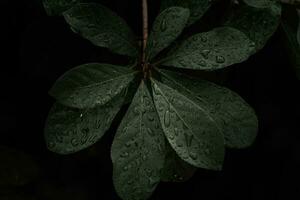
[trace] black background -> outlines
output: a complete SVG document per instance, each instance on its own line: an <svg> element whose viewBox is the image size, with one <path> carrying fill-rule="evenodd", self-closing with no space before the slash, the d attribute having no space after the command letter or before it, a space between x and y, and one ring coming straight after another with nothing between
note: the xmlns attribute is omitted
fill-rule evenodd
<svg viewBox="0 0 300 200"><path fill-rule="evenodd" d="M118 123L114 122L111 129L96 145L84 151L68 156L62 156L47 151L43 136L44 123L48 112L54 100L47 93L54 81L67 70L77 65L92 61L122 63L126 62L126 58L108 53L105 49L98 48L73 33L61 17L48 17L39 1L20 1L0 0L1 59L0 110L0 145L18 149L33 156L40 169L39 177L26 186L13 188L11 193L5 194L0 192L0 199L14 199L18 193L20 198L50 200L59 199L73 199L77 200L94 199L118 199L111 180L112 170L110 155L110 146ZM257 139L252 147L244 150L227 150L223 171L216 172L199 169L192 179L184 183L161 183L154 194L153 199L221 200L296 199L300 199L300 100L299 96L300 88L300 83L289 63L288 56L283 46L282 39L282 31L279 29L262 50L247 61L212 75L212 78L240 94L255 110L259 119L259 131ZM141 36L141 17L140 0L111 0L102 2L127 20L137 34ZM222 15L218 14L224 8L220 5L215 7L205 16L206 22L214 21L221 22ZM198 23L188 30L187 33L211 28L218 24ZM159 1L150 1L150 23L159 11ZM209 13L216 13L211 18Z"/></svg>

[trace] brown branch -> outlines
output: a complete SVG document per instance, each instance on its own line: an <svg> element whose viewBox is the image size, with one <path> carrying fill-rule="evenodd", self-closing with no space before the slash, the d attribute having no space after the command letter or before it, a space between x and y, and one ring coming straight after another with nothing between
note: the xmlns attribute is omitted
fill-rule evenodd
<svg viewBox="0 0 300 200"><path fill-rule="evenodd" d="M142 46L142 60L143 70L144 72L147 71L147 64L145 63L146 61L146 52L145 54L146 48L148 37L148 7L147 0L142 0L142 4L143 20L143 39Z"/></svg>

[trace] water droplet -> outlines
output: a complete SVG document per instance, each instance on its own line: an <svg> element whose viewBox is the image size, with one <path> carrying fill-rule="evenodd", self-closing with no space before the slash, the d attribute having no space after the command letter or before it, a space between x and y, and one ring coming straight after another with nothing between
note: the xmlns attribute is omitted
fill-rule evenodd
<svg viewBox="0 0 300 200"><path fill-rule="evenodd" d="M162 32L166 31L167 27L167 21L166 20L162 20L161 25L160 23L160 28Z"/></svg>
<svg viewBox="0 0 300 200"><path fill-rule="evenodd" d="M148 120L150 121L154 121L154 116L150 114L148 114Z"/></svg>
<svg viewBox="0 0 300 200"><path fill-rule="evenodd" d="M225 58L222 56L216 56L216 62L219 63L224 63L225 62Z"/></svg>
<svg viewBox="0 0 300 200"><path fill-rule="evenodd" d="M125 145L127 148L131 146L131 142L126 142Z"/></svg>
<svg viewBox="0 0 300 200"><path fill-rule="evenodd" d="M179 147L183 147L183 142L181 140L177 140L176 143L177 146Z"/></svg>
<svg viewBox="0 0 300 200"><path fill-rule="evenodd" d="M55 147L55 143L53 142L48 142L48 147L51 149Z"/></svg>
<svg viewBox="0 0 300 200"><path fill-rule="evenodd" d="M194 136L192 134L186 133L185 134L186 142L188 147L190 147L192 145L192 141Z"/></svg>
<svg viewBox="0 0 300 200"><path fill-rule="evenodd" d="M147 155L143 155L142 158L144 161L147 159Z"/></svg>
<svg viewBox="0 0 300 200"><path fill-rule="evenodd" d="M209 155L211 152L209 149L204 149L204 154Z"/></svg>
<svg viewBox="0 0 300 200"><path fill-rule="evenodd" d="M170 113L168 109L165 113L164 118L164 123L166 127L169 127L170 125Z"/></svg>
<svg viewBox="0 0 300 200"><path fill-rule="evenodd" d="M175 126L174 131L175 136L178 136L179 134L179 132L178 127L177 129Z"/></svg>
<svg viewBox="0 0 300 200"><path fill-rule="evenodd" d="M78 146L79 144L78 140L75 138L74 137L71 141L72 146Z"/></svg>
<svg viewBox="0 0 300 200"><path fill-rule="evenodd" d="M189 156L194 160L198 159L197 158L197 154L196 153L192 151L192 152L189 153Z"/></svg>
<svg viewBox="0 0 300 200"><path fill-rule="evenodd" d="M124 158L129 156L129 153L127 152L123 152L120 156Z"/></svg>
<svg viewBox="0 0 300 200"><path fill-rule="evenodd" d="M202 66L206 66L207 63L205 62L207 61L201 60L200 59L199 65Z"/></svg>
<svg viewBox="0 0 300 200"><path fill-rule="evenodd" d="M154 134L152 130L153 129L147 128L147 131L150 136L154 136Z"/></svg>
<svg viewBox="0 0 300 200"><path fill-rule="evenodd" d="M170 137L167 137L171 140L174 140L175 137L174 136L171 132L168 136Z"/></svg>
<svg viewBox="0 0 300 200"><path fill-rule="evenodd" d="M210 55L210 50L206 49L204 50L202 50L201 55L202 55L204 59L208 59L209 53Z"/></svg>
<svg viewBox="0 0 300 200"><path fill-rule="evenodd" d="M80 118L84 117L83 116L82 112L80 115Z"/></svg>
<svg viewBox="0 0 300 200"><path fill-rule="evenodd" d="M140 110L138 106L134 108L134 112L136 115L140 114Z"/></svg>
<svg viewBox="0 0 300 200"><path fill-rule="evenodd" d="M201 42L207 42L207 38L204 36L203 36L200 38Z"/></svg>

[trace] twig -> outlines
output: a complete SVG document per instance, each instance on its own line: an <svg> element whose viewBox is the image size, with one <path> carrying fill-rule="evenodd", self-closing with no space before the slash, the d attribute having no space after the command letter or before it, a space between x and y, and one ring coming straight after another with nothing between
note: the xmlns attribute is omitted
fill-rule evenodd
<svg viewBox="0 0 300 200"><path fill-rule="evenodd" d="M148 67L147 68L146 59L146 52L145 54L146 48L148 37L148 7L147 0L142 0L142 4L143 20L143 39L142 58L142 62L144 74L146 72Z"/></svg>

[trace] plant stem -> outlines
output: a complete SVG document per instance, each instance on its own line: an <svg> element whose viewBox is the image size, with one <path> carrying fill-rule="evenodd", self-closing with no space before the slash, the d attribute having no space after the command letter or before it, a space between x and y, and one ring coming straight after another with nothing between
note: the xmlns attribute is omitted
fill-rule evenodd
<svg viewBox="0 0 300 200"><path fill-rule="evenodd" d="M148 7L147 0L142 0L142 4L143 20L143 32L142 55L142 63L144 75L147 71L148 65L147 66L146 59L146 52L145 54L146 48L148 37Z"/></svg>

